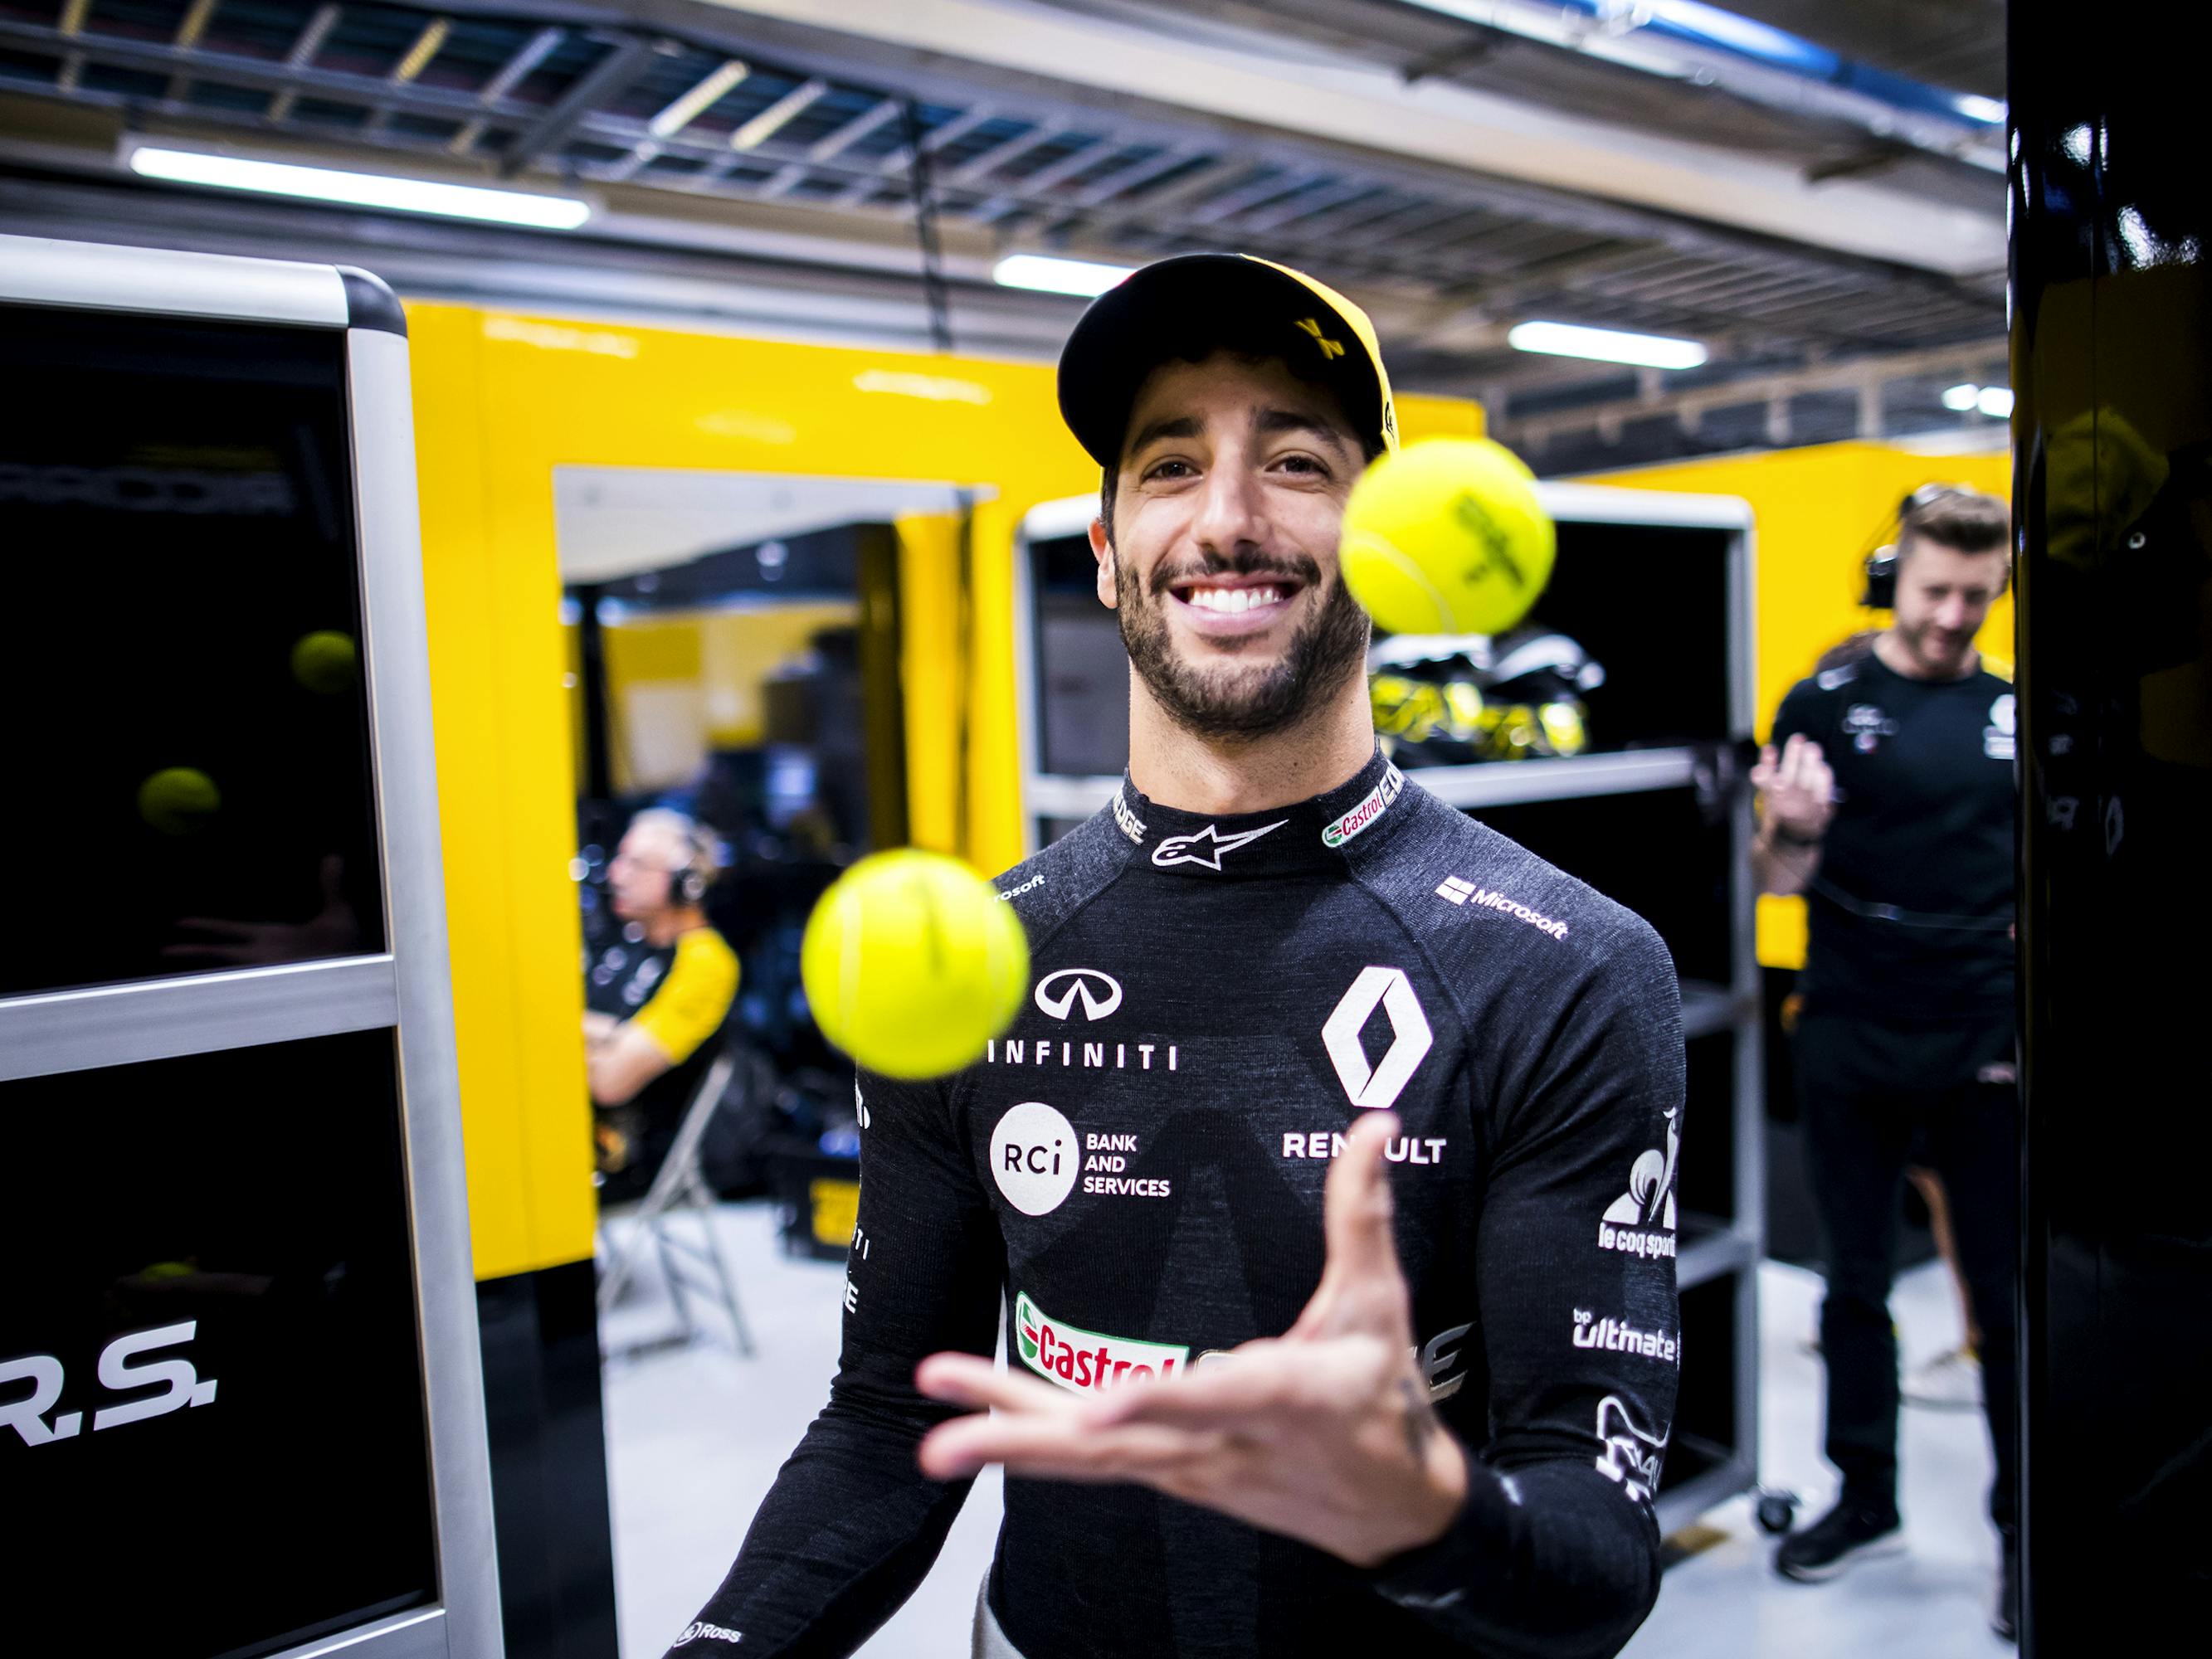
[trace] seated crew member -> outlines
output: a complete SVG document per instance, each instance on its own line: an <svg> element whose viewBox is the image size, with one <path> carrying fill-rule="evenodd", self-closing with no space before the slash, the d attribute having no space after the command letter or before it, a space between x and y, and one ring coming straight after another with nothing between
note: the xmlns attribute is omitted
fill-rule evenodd
<svg viewBox="0 0 2212 1659"><path fill-rule="evenodd" d="M1989 1506L2002 1545L1993 1626L2011 1639L2017 1613L2014 1271L2020 1157L2014 1013L2014 698L2010 684L1984 665L1973 641L2008 579L2008 514L2004 502L1962 487L1929 486L1905 503L1893 559L1893 619L1865 652L1822 668L1785 696L1753 782L1760 793L1761 826L1753 857L1762 891L1808 896L1809 938L1793 1049L1806 1138L1808 1174L1823 1234L1827 1282L1820 1344L1827 1374L1825 1452L1842 1478L1835 1507L1782 1542L1774 1562L1783 1577L1818 1581L1901 1544L1897 1496L1898 1352L1889 1307L1900 1189L1909 1163L1924 1163L1940 1175L1981 1358L1982 1397L1996 1457Z"/></svg>
<svg viewBox="0 0 2212 1659"><path fill-rule="evenodd" d="M586 1080L595 1109L595 1139L603 1197L615 1200L643 1191L712 1055L709 1040L722 1028L736 994L738 972L735 954L706 920L700 905L718 870L712 835L678 811L654 808L636 814L608 868L611 907L624 924L621 942L605 950L586 972Z"/></svg>
<svg viewBox="0 0 2212 1659"><path fill-rule="evenodd" d="M679 1656L849 1654L921 1581L981 1465L1006 1468L1006 1517L972 1637L977 1654L1043 1659L1374 1653L1605 1656L1627 1641L1658 1593L1659 1538L1651 1505L1679 1374L1673 1182L1684 1077L1677 981L1665 948L1644 922L1411 783L1377 751L1364 670L1370 623L1341 584L1337 554L1345 498L1366 461L1396 442L1389 386L1364 313L1319 284L1264 262L1212 254L1142 270L1093 304L1062 353L1060 407L1103 473L1096 580L1131 656L1131 769L1109 807L1000 881L1031 939L1034 994L979 1063L937 1084L862 1076L862 1177L842 1361L828 1402L778 1476L723 1584L674 1644ZM1007 1370L989 1360L1005 1314Z"/></svg>

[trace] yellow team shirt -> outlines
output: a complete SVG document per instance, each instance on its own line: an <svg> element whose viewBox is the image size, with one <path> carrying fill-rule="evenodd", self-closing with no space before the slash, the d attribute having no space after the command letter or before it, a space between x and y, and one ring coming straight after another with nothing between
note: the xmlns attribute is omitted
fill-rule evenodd
<svg viewBox="0 0 2212 1659"><path fill-rule="evenodd" d="M738 988L739 967L734 952L714 927L702 926L683 935L678 941L668 973L653 995L629 1023L651 1038L674 1066L682 1064L723 1025Z"/></svg>

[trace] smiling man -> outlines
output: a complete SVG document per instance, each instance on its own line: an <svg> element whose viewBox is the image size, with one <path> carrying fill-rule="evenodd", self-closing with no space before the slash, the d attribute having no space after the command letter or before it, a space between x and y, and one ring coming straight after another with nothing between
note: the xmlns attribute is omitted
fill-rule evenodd
<svg viewBox="0 0 2212 1659"><path fill-rule="evenodd" d="M1412 784L1376 753L1363 672L1369 625L1341 584L1336 549L1351 483L1397 439L1389 385L1365 316L1328 288L1266 262L1218 254L1148 266L1093 304L1062 354L1061 410L1103 471L1097 591L1117 615L1131 661L1131 768L1111 804L1000 883L1030 933L1036 984L1020 1018L968 1072L930 1085L862 1077L862 1185L842 1362L829 1401L763 1504L731 1574L677 1648L789 1654L849 1653L920 1583L980 1467L1006 1468L1006 1522L976 1614L975 1651L1000 1659L1383 1652L1578 1657L1617 1652L1657 1594L1658 1536L1651 1508L1679 1367L1674 1183L1683 1079L1676 977L1644 923Z"/></svg>

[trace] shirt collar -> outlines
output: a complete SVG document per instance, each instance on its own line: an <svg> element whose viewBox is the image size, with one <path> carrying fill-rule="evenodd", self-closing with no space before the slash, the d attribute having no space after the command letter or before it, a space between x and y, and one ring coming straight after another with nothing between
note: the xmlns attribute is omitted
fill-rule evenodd
<svg viewBox="0 0 2212 1659"><path fill-rule="evenodd" d="M1322 795L1286 806L1249 814L1202 815L1170 807L1146 798L1126 775L1109 809L1118 830L1134 845L1132 863L1167 877L1232 879L1342 871L1350 848L1380 822L1404 791L1404 775L1377 750L1354 778Z"/></svg>

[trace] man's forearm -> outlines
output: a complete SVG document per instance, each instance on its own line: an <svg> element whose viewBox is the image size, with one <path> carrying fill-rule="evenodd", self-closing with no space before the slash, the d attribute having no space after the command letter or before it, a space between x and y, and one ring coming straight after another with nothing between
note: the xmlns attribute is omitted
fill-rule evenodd
<svg viewBox="0 0 2212 1659"><path fill-rule="evenodd" d="M1808 840L1788 835L1770 823L1761 827L1751 847L1752 865L1759 891L1763 895L1795 896L1807 890L1820 860L1822 845L1819 839Z"/></svg>
<svg viewBox="0 0 2212 1659"><path fill-rule="evenodd" d="M1505 1474L1470 1459L1470 1486L1462 1509L1442 1539L1376 1568L1373 1582L1383 1597L1421 1616L1452 1649L1506 1659L1605 1659L1619 1651L1646 1617L1659 1589L1659 1540L1648 1509L1624 1500L1620 1489L1586 1464L1546 1463Z"/></svg>

